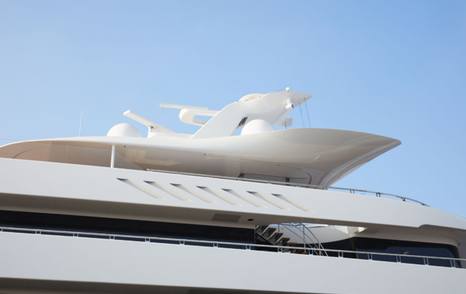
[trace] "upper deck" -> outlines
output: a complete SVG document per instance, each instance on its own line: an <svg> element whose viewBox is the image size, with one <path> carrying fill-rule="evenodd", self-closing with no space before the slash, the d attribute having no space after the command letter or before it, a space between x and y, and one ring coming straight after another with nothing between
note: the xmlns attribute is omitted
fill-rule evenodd
<svg viewBox="0 0 466 294"><path fill-rule="evenodd" d="M171 172L149 171L25 160L20 160L0 158L0 180L0 206L34 211L46 209L73 214L91 213L99 215L117 215L121 217L138 218L180 219L196 223L222 223L231 226L250 226L258 224L300 222L358 226L388 226L412 228L448 228L456 230L466 230L466 223L462 219L427 206L416 203L405 197L394 197L381 193L374 193L375 197L364 197L354 193L299 184L235 178L215 177Z"/></svg>
<svg viewBox="0 0 466 294"><path fill-rule="evenodd" d="M106 136L61 138L19 142L0 147L0 157L101 166L107 166L143 170L159 170L215 176L235 177L306 184L326 188L367 162L400 144L399 140L377 135L352 131L314 128L296 129L289 128L292 122L289 113L307 101L310 95L287 90L278 92L249 94L219 110L183 105L162 105L163 108L179 109L179 117L182 122L200 127L194 134L179 134L131 111L124 112L125 116L147 127L147 137L140 136L137 129L126 123L116 125L110 129Z"/></svg>

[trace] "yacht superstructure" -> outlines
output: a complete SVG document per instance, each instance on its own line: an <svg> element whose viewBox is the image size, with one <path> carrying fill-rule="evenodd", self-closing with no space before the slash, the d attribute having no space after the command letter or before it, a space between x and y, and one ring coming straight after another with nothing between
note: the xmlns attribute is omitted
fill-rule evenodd
<svg viewBox="0 0 466 294"><path fill-rule="evenodd" d="M290 128L289 112L311 96L287 90L278 92L249 94L219 110L183 105L165 104L161 107L179 110L180 121L200 127L194 134L179 134L131 111L124 112L125 116L147 127L147 136L141 136L135 127L125 123L117 124L102 137L76 137L17 142L0 147L0 256L3 264L0 268L0 289L7 291L55 291L109 292L227 293L464 293L466 220L440 211L413 199L389 194L332 187L334 183L367 162L400 144L398 140L377 135L343 130Z"/></svg>

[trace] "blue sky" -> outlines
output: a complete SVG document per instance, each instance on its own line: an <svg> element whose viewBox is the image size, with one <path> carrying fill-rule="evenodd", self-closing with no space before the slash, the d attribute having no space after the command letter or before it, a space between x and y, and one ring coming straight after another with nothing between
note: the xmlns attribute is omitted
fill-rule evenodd
<svg viewBox="0 0 466 294"><path fill-rule="evenodd" d="M180 131L193 131L178 122L176 112L159 110L158 105L162 102L202 105L218 108L250 92L279 90L289 86L296 90L309 92L314 95L309 104L312 127L357 130L394 137L402 140L402 145L368 164L338 183L338 186L350 186L406 195L466 217L466 1L141 1L0 1L0 98L2 110L0 118L0 144L14 140L78 135L80 113L84 113L82 135L103 135L113 124L126 120L120 115L124 110L131 109ZM302 125L297 115L295 126Z"/></svg>

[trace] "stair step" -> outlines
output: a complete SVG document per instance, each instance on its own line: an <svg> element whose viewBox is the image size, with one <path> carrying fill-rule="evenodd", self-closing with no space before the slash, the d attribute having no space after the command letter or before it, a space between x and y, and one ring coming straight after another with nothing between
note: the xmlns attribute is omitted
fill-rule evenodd
<svg viewBox="0 0 466 294"><path fill-rule="evenodd" d="M257 226L256 230L260 232L261 232L265 231L268 227L268 225L259 225L261 226Z"/></svg>
<svg viewBox="0 0 466 294"><path fill-rule="evenodd" d="M276 233L272 236L270 237L271 241L275 243L275 242L279 241L279 240L283 235L283 233L278 233L278 232Z"/></svg>
<svg viewBox="0 0 466 294"><path fill-rule="evenodd" d="M276 229L271 227L269 227L264 231L263 235L267 238L272 236L276 231Z"/></svg>
<svg viewBox="0 0 466 294"><path fill-rule="evenodd" d="M290 239L291 238L283 237L279 240L280 245L284 246L288 244L288 242Z"/></svg>

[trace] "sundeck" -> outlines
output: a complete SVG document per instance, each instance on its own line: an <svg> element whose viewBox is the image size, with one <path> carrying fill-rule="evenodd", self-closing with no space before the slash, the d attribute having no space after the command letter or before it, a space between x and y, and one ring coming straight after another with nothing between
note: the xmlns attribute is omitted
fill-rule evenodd
<svg viewBox="0 0 466 294"><path fill-rule="evenodd" d="M105 137L81 137L30 141L11 144L0 148L0 156L4 157L81 164L148 170L150 169L208 174L207 175L265 179L287 182L303 183L327 187L348 173L375 157L400 144L399 140L360 132L328 129L272 129L278 125L290 124L291 119L287 117L290 111L308 99L309 95L284 91L266 94L250 94L218 111L191 106L163 105L164 107L179 108L180 121L201 126L195 134L182 134L176 133L129 111L125 112L126 116L148 127L147 137L142 137L134 127L124 123L118 124L111 128ZM199 118L208 115L213 117L205 122Z"/></svg>

